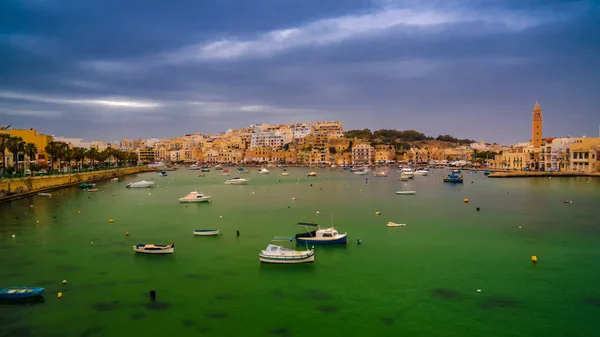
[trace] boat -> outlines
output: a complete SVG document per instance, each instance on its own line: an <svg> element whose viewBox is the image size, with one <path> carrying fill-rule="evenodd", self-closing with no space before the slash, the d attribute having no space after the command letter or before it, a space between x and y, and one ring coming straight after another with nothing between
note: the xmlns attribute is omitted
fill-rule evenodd
<svg viewBox="0 0 600 337"><path fill-rule="evenodd" d="M167 175L166 171L162 171L158 173L160 174L159 175L162 177L166 177Z"/></svg>
<svg viewBox="0 0 600 337"><path fill-rule="evenodd" d="M117 177L113 178L112 177L111 182L118 182L119 180L119 178Z"/></svg>
<svg viewBox="0 0 600 337"><path fill-rule="evenodd" d="M210 172L210 168L203 167L202 169L201 167L201 172L206 172L204 173L209 172Z"/></svg>
<svg viewBox="0 0 600 337"><path fill-rule="evenodd" d="M401 181L407 181L409 180L408 176L405 176L401 174L400 178L398 179Z"/></svg>
<svg viewBox="0 0 600 337"><path fill-rule="evenodd" d="M414 175L423 176L427 176L429 173L430 172L429 169L425 168L418 168L414 171Z"/></svg>
<svg viewBox="0 0 600 337"><path fill-rule="evenodd" d="M194 230L193 233L196 236L212 236L221 234L219 229L202 229L200 230Z"/></svg>
<svg viewBox="0 0 600 337"><path fill-rule="evenodd" d="M409 179L413 179L414 177L414 173L410 167L403 167L401 170L401 176L407 177Z"/></svg>
<svg viewBox="0 0 600 337"><path fill-rule="evenodd" d="M246 168L240 167L238 167L237 169L239 173L248 173L250 172L245 169Z"/></svg>
<svg viewBox="0 0 600 337"><path fill-rule="evenodd" d="M354 174L357 175L365 175L370 171L367 169L361 169L363 170L355 171L354 170Z"/></svg>
<svg viewBox="0 0 600 337"><path fill-rule="evenodd" d="M296 226L303 227L307 228L307 233L300 233L296 234L295 238L297 243L328 244L347 244L347 233L341 234L332 226L327 228L320 228L318 224L310 223L297 223ZM309 230L309 227L317 228L313 230Z"/></svg>
<svg viewBox="0 0 600 337"><path fill-rule="evenodd" d="M280 175L284 176L288 176L291 174L288 172L282 172L282 174Z"/></svg>
<svg viewBox="0 0 600 337"><path fill-rule="evenodd" d="M317 175L317 173L313 171L309 173L308 172L307 177L316 177Z"/></svg>
<svg viewBox="0 0 600 337"><path fill-rule="evenodd" d="M459 177L459 175L455 173L448 174L448 176L444 177L443 176L443 181L449 183L463 183L463 177L461 174Z"/></svg>
<svg viewBox="0 0 600 337"><path fill-rule="evenodd" d="M39 287L8 287L0 290L0 299L9 299L7 300L16 299L24 299L38 297L44 296L43 295L45 288Z"/></svg>
<svg viewBox="0 0 600 337"><path fill-rule="evenodd" d="M273 244L269 244L266 249L261 251L259 258L262 263L285 264L307 263L314 262L315 254L314 246L309 250L302 251L298 251ZM292 242L294 237L275 237L272 241L287 241Z"/></svg>
<svg viewBox="0 0 600 337"><path fill-rule="evenodd" d="M495 172L493 171L491 171L486 169L484 172L485 177L486 176L490 176L489 175Z"/></svg>
<svg viewBox="0 0 600 337"><path fill-rule="evenodd" d="M376 177L387 177L387 172L385 171L378 171L380 172L375 172L374 175Z"/></svg>
<svg viewBox="0 0 600 337"><path fill-rule="evenodd" d="M258 172L260 174L268 174L270 171L269 170L265 168L261 168Z"/></svg>
<svg viewBox="0 0 600 337"><path fill-rule="evenodd" d="M42 192L43 193L38 193L38 196L49 198L53 197L52 196L50 193L46 193Z"/></svg>
<svg viewBox="0 0 600 337"><path fill-rule="evenodd" d="M206 176L205 173L201 173L197 176L200 177L205 177Z"/></svg>
<svg viewBox="0 0 600 337"><path fill-rule="evenodd" d="M191 165L189 168L189 170L200 170L200 167L196 165Z"/></svg>
<svg viewBox="0 0 600 337"><path fill-rule="evenodd" d="M223 176L230 176L231 174L229 170L228 169L224 169L224 171L223 169L220 175Z"/></svg>
<svg viewBox="0 0 600 337"><path fill-rule="evenodd" d="M95 186L95 184L85 183L81 183L80 185L79 183L79 188L82 189L88 189L94 186Z"/></svg>
<svg viewBox="0 0 600 337"><path fill-rule="evenodd" d="M399 195L415 195L416 193L416 191L396 191L396 194Z"/></svg>
<svg viewBox="0 0 600 337"><path fill-rule="evenodd" d="M153 254L170 254L174 253L174 242L170 243L172 244L164 245L160 244L156 245L152 244L138 244L133 246L133 250L136 252L140 253Z"/></svg>
<svg viewBox="0 0 600 337"><path fill-rule="evenodd" d="M214 167L215 171L219 170L223 170L223 167L220 165L218 165Z"/></svg>
<svg viewBox="0 0 600 337"><path fill-rule="evenodd" d="M126 185L127 188L148 188L154 185L154 181L149 181L141 180L143 181L133 182Z"/></svg>
<svg viewBox="0 0 600 337"><path fill-rule="evenodd" d="M203 202L208 202L211 200L212 196L208 196L202 193L196 192L198 191L193 191L189 193L189 194L182 198L178 198L181 203Z"/></svg>
<svg viewBox="0 0 600 337"><path fill-rule="evenodd" d="M98 189L94 188L95 189L86 189L87 192L98 192Z"/></svg>
<svg viewBox="0 0 600 337"><path fill-rule="evenodd" d="M234 185L246 185L248 184L248 180L243 178L237 177L235 178L233 178L226 181L225 184Z"/></svg>
<svg viewBox="0 0 600 337"><path fill-rule="evenodd" d="M387 227L404 227L407 225L405 224L399 224L392 222L388 222L387 225Z"/></svg>

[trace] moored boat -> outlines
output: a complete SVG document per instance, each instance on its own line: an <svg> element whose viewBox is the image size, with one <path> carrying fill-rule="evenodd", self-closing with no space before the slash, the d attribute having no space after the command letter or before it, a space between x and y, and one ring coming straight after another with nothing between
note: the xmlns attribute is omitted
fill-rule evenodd
<svg viewBox="0 0 600 337"><path fill-rule="evenodd" d="M227 169L223 169L220 175L223 176L230 176L231 174L229 170Z"/></svg>
<svg viewBox="0 0 600 337"><path fill-rule="evenodd" d="M410 167L403 167L401 170L401 177L404 177L409 179L413 179L414 177L414 173Z"/></svg>
<svg viewBox="0 0 600 337"><path fill-rule="evenodd" d="M246 168L240 167L238 167L237 169L239 173L248 173L250 172L245 169Z"/></svg>
<svg viewBox="0 0 600 337"><path fill-rule="evenodd" d="M307 229L307 233L300 233L296 234L295 238L297 243L318 244L347 244L347 233L341 234L332 226L327 228L320 228L318 224L310 223L297 223L296 226L303 227ZM308 227L316 228L311 231Z"/></svg>
<svg viewBox="0 0 600 337"><path fill-rule="evenodd" d="M94 188L95 189L86 189L87 192L98 192L98 189Z"/></svg>
<svg viewBox="0 0 600 337"><path fill-rule="evenodd" d="M220 234L220 230L218 229L201 229L199 230L194 230L193 233L196 236L209 236L218 235Z"/></svg>
<svg viewBox="0 0 600 337"><path fill-rule="evenodd" d="M315 177L317 176L317 172L311 171L313 172L309 172L307 175L307 177Z"/></svg>
<svg viewBox="0 0 600 337"><path fill-rule="evenodd" d="M269 244L265 250L262 250L259 256L260 261L264 263L283 264L293 264L314 262L315 254L314 245L310 250L298 251L273 244ZM287 241L292 242L294 237L277 237L272 240L275 241Z"/></svg>
<svg viewBox="0 0 600 337"><path fill-rule="evenodd" d="M429 173L430 172L429 169L425 168L418 168L414 171L414 175L423 176L427 176Z"/></svg>
<svg viewBox="0 0 600 337"><path fill-rule="evenodd" d="M174 253L174 242L170 243L172 244L165 245L159 244L161 245L147 244L138 244L133 246L133 250L136 252L140 253L153 254L170 254Z"/></svg>
<svg viewBox="0 0 600 337"><path fill-rule="evenodd" d="M12 300L39 297L43 296L45 289L41 287L8 287L0 290L0 299Z"/></svg>
<svg viewBox="0 0 600 337"><path fill-rule="evenodd" d="M268 174L270 171L269 170L265 168L261 168L258 172L260 174Z"/></svg>
<svg viewBox="0 0 600 337"><path fill-rule="evenodd" d="M83 189L87 189L91 188L96 185L95 184L85 183L81 183L80 185L79 183L79 188Z"/></svg>
<svg viewBox="0 0 600 337"><path fill-rule="evenodd" d="M127 188L148 188L154 185L154 181L149 181L141 180L143 181L133 182L126 185Z"/></svg>
<svg viewBox="0 0 600 337"><path fill-rule="evenodd" d="M377 171L379 172L375 172L374 175L376 177L387 177L387 172L385 171Z"/></svg>
<svg viewBox="0 0 600 337"><path fill-rule="evenodd" d="M184 197L180 198L179 197L179 202L183 203L202 202L209 202L213 196L209 196L197 191L193 191Z"/></svg>
<svg viewBox="0 0 600 337"><path fill-rule="evenodd" d="M162 171L158 173L160 174L159 175L162 177L166 177L167 175L166 171Z"/></svg>
<svg viewBox="0 0 600 337"><path fill-rule="evenodd" d="M392 222L388 222L387 225L387 227L404 227L407 225L405 224L400 224Z"/></svg>
<svg viewBox="0 0 600 337"><path fill-rule="evenodd" d="M400 195L415 195L416 193L416 191L399 191L401 190L395 192L397 193L395 194Z"/></svg>
<svg viewBox="0 0 600 337"><path fill-rule="evenodd" d="M443 176L443 181L449 183L463 183L463 177L461 174L459 177L459 175L455 173L448 174L448 176L444 177Z"/></svg>
<svg viewBox="0 0 600 337"><path fill-rule="evenodd" d="M246 185L248 184L248 180L243 178L237 177L235 178L233 178L226 181L225 184L234 185Z"/></svg>
<svg viewBox="0 0 600 337"><path fill-rule="evenodd" d="M41 192L43 193L38 193L38 196L43 197L50 198L53 196L49 193L47 193Z"/></svg>

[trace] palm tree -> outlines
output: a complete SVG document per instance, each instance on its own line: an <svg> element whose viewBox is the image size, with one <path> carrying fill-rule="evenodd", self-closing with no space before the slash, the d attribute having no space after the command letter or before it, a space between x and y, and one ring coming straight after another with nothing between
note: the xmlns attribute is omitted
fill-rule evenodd
<svg viewBox="0 0 600 337"><path fill-rule="evenodd" d="M99 153L97 149L93 147L88 150L87 151L85 155L88 159L90 159L91 166L90 166L93 170L95 161L96 160L99 158Z"/></svg>
<svg viewBox="0 0 600 337"><path fill-rule="evenodd" d="M3 134L0 134L0 150L2 153L3 162L2 163L2 167L3 171L5 170L6 166L6 151L8 144L9 138L10 140L10 135L5 133L1 133Z"/></svg>
<svg viewBox="0 0 600 337"><path fill-rule="evenodd" d="M63 153L63 159L66 163L67 169L69 172L73 170L72 169L71 163L74 158L74 153L73 149L66 147L68 148L64 148Z"/></svg>
<svg viewBox="0 0 600 337"><path fill-rule="evenodd" d="M13 157L13 167L15 168L15 172L18 172L19 167L18 166L18 157L19 153L24 151L24 149L25 143L21 137L10 137L9 139L7 149L12 153Z"/></svg>
<svg viewBox="0 0 600 337"><path fill-rule="evenodd" d="M79 170L81 170L83 162L86 156L86 149L80 147L77 147L73 148L73 158L76 162L76 166L77 166Z"/></svg>
<svg viewBox="0 0 600 337"><path fill-rule="evenodd" d="M27 143L24 148L24 152L26 156L29 160L26 160L25 163L27 163L27 161L31 162L36 154L38 153L38 150L36 144L32 143ZM27 169L26 165L25 167L25 171Z"/></svg>

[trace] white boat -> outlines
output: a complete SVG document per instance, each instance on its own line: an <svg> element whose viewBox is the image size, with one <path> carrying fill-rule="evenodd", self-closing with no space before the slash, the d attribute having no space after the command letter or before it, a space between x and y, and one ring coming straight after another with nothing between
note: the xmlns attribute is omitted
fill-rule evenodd
<svg viewBox="0 0 600 337"><path fill-rule="evenodd" d="M191 165L189 168L189 170L200 170L200 167L196 165Z"/></svg>
<svg viewBox="0 0 600 337"><path fill-rule="evenodd" d="M269 244L265 250L262 250L259 256L260 261L264 263L285 264L293 264L314 262L315 256L314 245L311 250L298 251L273 244ZM272 241L286 241L293 242L293 238L285 237L277 237Z"/></svg>
<svg viewBox="0 0 600 337"><path fill-rule="evenodd" d="M248 184L248 180L243 178L237 177L235 178L233 178L226 181L225 184L234 185L246 185Z"/></svg>
<svg viewBox="0 0 600 337"><path fill-rule="evenodd" d="M133 182L126 185L127 188L148 188L154 185L154 181L149 181L141 180L143 181Z"/></svg>
<svg viewBox="0 0 600 337"><path fill-rule="evenodd" d="M416 191L396 191L396 194L399 195L415 195L416 193Z"/></svg>
<svg viewBox="0 0 600 337"><path fill-rule="evenodd" d="M86 189L87 192L98 192L98 189L94 189L96 188L92 189Z"/></svg>
<svg viewBox="0 0 600 337"><path fill-rule="evenodd" d="M309 173L308 172L307 177L316 177L317 175L317 173L313 171Z"/></svg>
<svg viewBox="0 0 600 337"><path fill-rule="evenodd" d="M260 174L268 174L270 171L269 170L265 168L261 168L258 172Z"/></svg>
<svg viewBox="0 0 600 337"><path fill-rule="evenodd" d="M158 173L160 174L159 175L162 177L166 177L167 175L166 171L162 171Z"/></svg>
<svg viewBox="0 0 600 337"><path fill-rule="evenodd" d="M399 224L392 222L388 222L387 225L387 227L404 227L407 225L405 224Z"/></svg>
<svg viewBox="0 0 600 337"><path fill-rule="evenodd" d="M414 177L414 173L410 167L403 167L401 171L401 177L405 177L409 179L413 179Z"/></svg>
<svg viewBox="0 0 600 337"><path fill-rule="evenodd" d="M378 171L380 172L375 172L374 175L376 177L387 177L387 172L385 171Z"/></svg>
<svg viewBox="0 0 600 337"><path fill-rule="evenodd" d="M49 198L50 198L53 196L49 193L38 193L38 196Z"/></svg>
<svg viewBox="0 0 600 337"><path fill-rule="evenodd" d="M221 234L219 229L204 229L202 230L194 230L193 233L196 236L212 236Z"/></svg>
<svg viewBox="0 0 600 337"><path fill-rule="evenodd" d="M204 202L207 202L211 200L212 196L208 196L203 194L196 191L193 191L189 193L189 194L182 198L178 198L181 203Z"/></svg>
<svg viewBox="0 0 600 337"><path fill-rule="evenodd" d="M289 176L290 173L288 172L282 172L282 174L280 175L285 176Z"/></svg>
<svg viewBox="0 0 600 337"><path fill-rule="evenodd" d="M430 172L429 169L425 168L418 168L414 171L414 175L423 176L427 176L429 173Z"/></svg>
<svg viewBox="0 0 600 337"><path fill-rule="evenodd" d="M304 227L307 229L307 233L300 233L296 234L295 238L298 243L315 244L347 244L347 233L340 234L333 226L326 228L320 228L318 224L310 223L296 223L298 224L295 226ZM313 230L309 230L309 227L317 228Z"/></svg>
<svg viewBox="0 0 600 337"><path fill-rule="evenodd" d="M364 170L356 171L353 173L356 175L365 175L370 171L367 169L362 169Z"/></svg>
<svg viewBox="0 0 600 337"><path fill-rule="evenodd" d="M224 171L223 169L220 175L223 176L230 176L231 174L229 170L228 169L224 169Z"/></svg>
<svg viewBox="0 0 600 337"><path fill-rule="evenodd" d="M111 182L118 182L119 180L119 178L117 177L113 178L112 177Z"/></svg>
<svg viewBox="0 0 600 337"><path fill-rule="evenodd" d="M143 244L138 244L133 246L133 250L136 252L140 253L153 254L170 254L174 253L174 242L170 243L172 244L166 245Z"/></svg>

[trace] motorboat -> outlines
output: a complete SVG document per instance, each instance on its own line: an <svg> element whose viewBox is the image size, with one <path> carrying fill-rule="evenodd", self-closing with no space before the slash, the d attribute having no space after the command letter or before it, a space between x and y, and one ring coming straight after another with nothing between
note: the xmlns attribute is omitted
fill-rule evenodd
<svg viewBox="0 0 600 337"><path fill-rule="evenodd" d="M228 169L224 169L224 171L223 169L220 175L223 176L230 176L231 174L229 170Z"/></svg>
<svg viewBox="0 0 600 337"><path fill-rule="evenodd" d="M369 171L369 170L365 168L365 169L360 170L352 172L356 175L366 175Z"/></svg>
<svg viewBox="0 0 600 337"><path fill-rule="evenodd" d="M488 170L487 169L484 171L484 175L487 176L491 175L490 174L494 173L494 171Z"/></svg>
<svg viewBox="0 0 600 337"><path fill-rule="evenodd" d="M401 181L407 181L409 180L408 176L401 175L399 179Z"/></svg>
<svg viewBox="0 0 600 337"><path fill-rule="evenodd" d="M308 177L315 177L317 176L317 172L311 171L313 172L308 173L307 176Z"/></svg>
<svg viewBox="0 0 600 337"><path fill-rule="evenodd" d="M38 193L38 196L43 197L50 198L53 196L49 193L47 193L41 192L43 193Z"/></svg>
<svg viewBox="0 0 600 337"><path fill-rule="evenodd" d="M96 188L92 189L86 189L87 192L96 192L100 191Z"/></svg>
<svg viewBox="0 0 600 337"><path fill-rule="evenodd" d="M375 172L374 175L376 177L387 177L387 172L385 171L377 171L379 172Z"/></svg>
<svg viewBox="0 0 600 337"><path fill-rule="evenodd" d="M133 250L138 253L155 254L170 254L174 253L174 242L171 242L173 243L167 245L157 244L158 245L150 244L138 244L133 246Z"/></svg>
<svg viewBox="0 0 600 337"><path fill-rule="evenodd" d="M297 243L318 244L347 244L347 233L341 234L332 226L327 228L320 228L318 224L310 223L296 223L298 224L295 226L304 227L307 229L307 233L300 233L296 234L295 238ZM309 228L316 228L311 231Z"/></svg>
<svg viewBox="0 0 600 337"><path fill-rule="evenodd" d="M416 191L396 191L396 194L399 195L415 195L416 193Z"/></svg>
<svg viewBox="0 0 600 337"><path fill-rule="evenodd" d="M45 288L39 287L8 287L0 290L0 299L14 300L17 299L25 299L39 297L43 296Z"/></svg>
<svg viewBox="0 0 600 337"><path fill-rule="evenodd" d="M245 169L246 168L240 167L238 167L237 169L239 173L248 173L250 172Z"/></svg>
<svg viewBox="0 0 600 337"><path fill-rule="evenodd" d="M210 172L210 168L206 167L202 167L204 168L201 168L201 172L206 172L204 173Z"/></svg>
<svg viewBox="0 0 600 337"><path fill-rule="evenodd" d="M166 171L162 171L158 173L160 174L159 175L162 177L166 177L167 175Z"/></svg>
<svg viewBox="0 0 600 337"><path fill-rule="evenodd" d="M282 174L280 175L284 176L288 176L291 174L288 172L282 172Z"/></svg>
<svg viewBox="0 0 600 337"><path fill-rule="evenodd" d="M265 168L261 168L258 172L260 174L268 174L270 171L269 170Z"/></svg>
<svg viewBox="0 0 600 337"><path fill-rule="evenodd" d="M79 183L79 188L82 189L87 189L91 188L96 185L95 184L85 183L81 183L80 185Z"/></svg>
<svg viewBox="0 0 600 337"><path fill-rule="evenodd" d="M243 178L237 177L235 178L233 178L226 181L225 184L232 185L246 185L248 184L248 180Z"/></svg>
<svg viewBox="0 0 600 337"><path fill-rule="evenodd" d="M112 177L111 182L118 182L119 180L119 178L117 177L113 178Z"/></svg>
<svg viewBox="0 0 600 337"><path fill-rule="evenodd" d="M387 227L404 227L407 225L405 224L400 224L392 222L388 222L387 225Z"/></svg>
<svg viewBox="0 0 600 337"><path fill-rule="evenodd" d="M449 183L463 183L463 176L455 173L451 173L444 177L443 176L443 181Z"/></svg>
<svg viewBox="0 0 600 337"><path fill-rule="evenodd" d="M189 170L200 170L200 167L196 165L191 165L189 168Z"/></svg>
<svg viewBox="0 0 600 337"><path fill-rule="evenodd" d="M427 176L429 173L430 172L429 169L425 168L418 168L414 171L414 175L423 176Z"/></svg>
<svg viewBox="0 0 600 337"><path fill-rule="evenodd" d="M223 170L223 167L221 165L217 165L214 167L215 171L222 170Z"/></svg>
<svg viewBox="0 0 600 337"><path fill-rule="evenodd" d="M266 249L261 251L259 258L262 263L285 264L293 264L314 262L315 254L314 245L310 250L298 251L274 244L269 244ZM275 237L272 241L286 241L293 242L293 237Z"/></svg>
<svg viewBox="0 0 600 337"><path fill-rule="evenodd" d="M407 177L408 179L412 179L414 178L414 174L413 170L409 167L403 167L401 170L401 176Z"/></svg>
<svg viewBox="0 0 600 337"><path fill-rule="evenodd" d="M212 197L196 191L193 191L189 193L189 194L182 198L178 198L181 203L204 202L208 202L210 201Z"/></svg>
<svg viewBox="0 0 600 337"><path fill-rule="evenodd" d="M201 229L199 230L194 230L193 233L196 236L212 236L221 234L219 229Z"/></svg>
<svg viewBox="0 0 600 337"><path fill-rule="evenodd" d="M143 181L133 182L126 185L127 188L148 188L154 185L154 181L149 181L141 180Z"/></svg>

